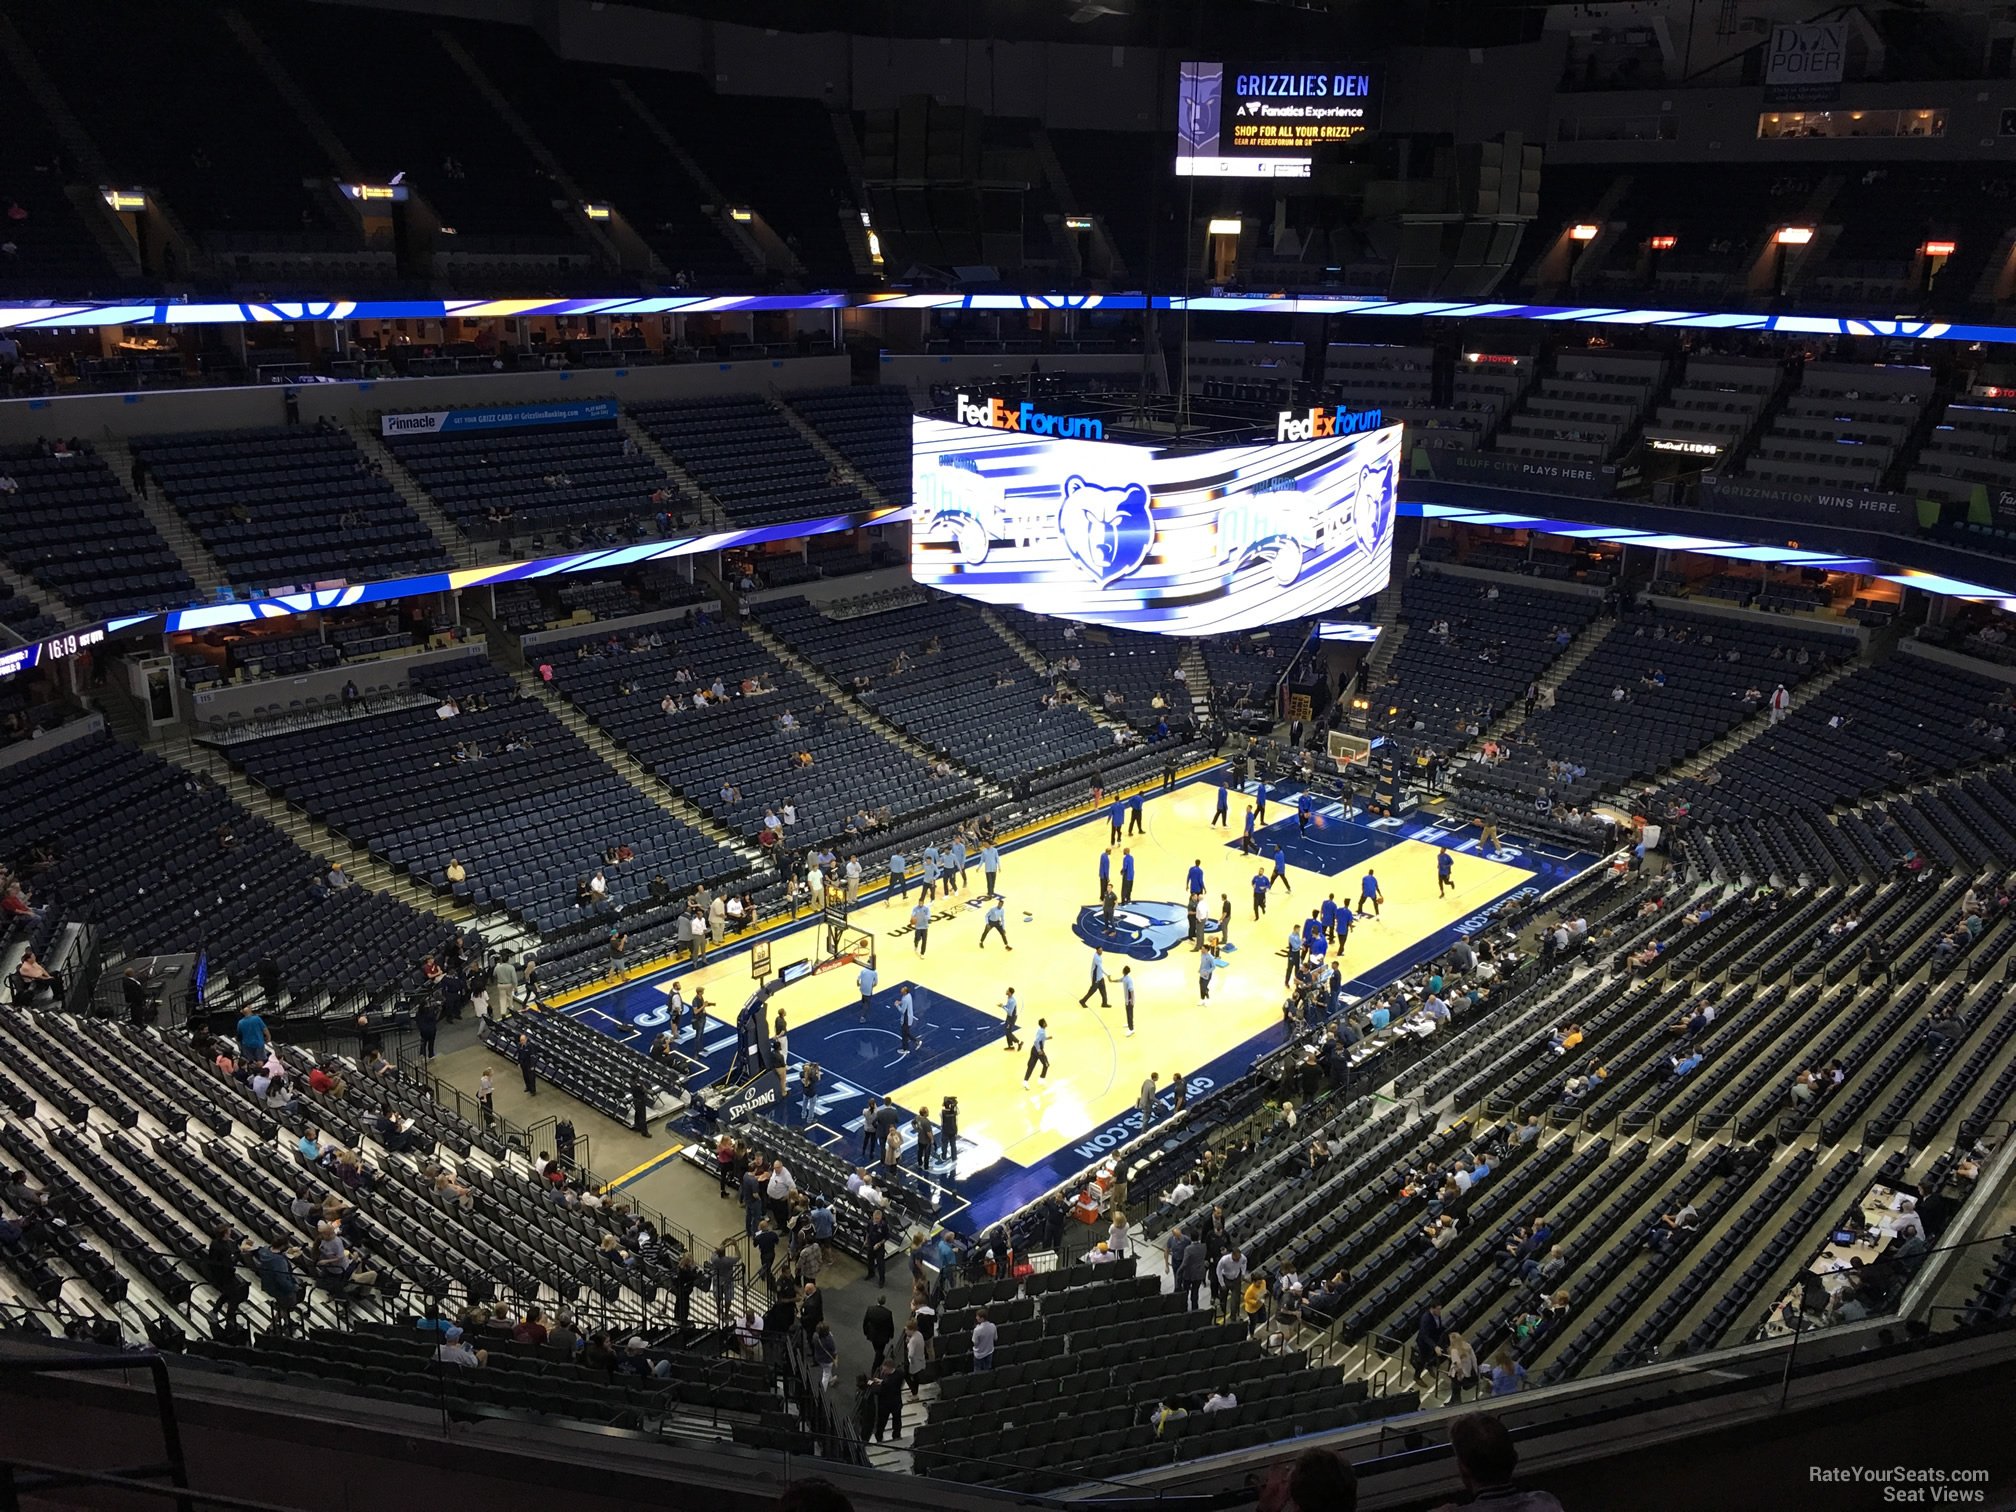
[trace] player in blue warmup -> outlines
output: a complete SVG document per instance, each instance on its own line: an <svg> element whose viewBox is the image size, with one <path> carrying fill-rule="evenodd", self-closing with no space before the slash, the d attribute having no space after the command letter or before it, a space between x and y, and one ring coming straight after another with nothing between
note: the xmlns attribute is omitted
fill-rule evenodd
<svg viewBox="0 0 2016 1512"><path fill-rule="evenodd" d="M1361 915L1368 905L1375 917L1379 916L1383 905L1383 895L1374 872L1368 868L1361 880L1361 894L1360 911Z"/></svg>
<svg viewBox="0 0 2016 1512"><path fill-rule="evenodd" d="M1217 780L1217 792L1215 810L1211 822L1211 826L1225 825L1229 826L1229 789L1226 777L1221 773Z"/></svg>
<svg viewBox="0 0 2016 1512"><path fill-rule="evenodd" d="M1255 854L1257 849L1254 833L1256 814L1255 806L1249 804L1245 812L1244 831L1241 842L1241 850L1248 854Z"/></svg>
<svg viewBox="0 0 2016 1512"><path fill-rule="evenodd" d="M1253 900L1253 918L1257 921L1266 911L1270 883L1267 874L1264 869L1256 872L1252 880Z"/></svg>
<svg viewBox="0 0 2016 1512"><path fill-rule="evenodd" d="M1292 887L1287 880L1285 854L1281 845L1277 842L1273 850L1272 857L1273 869L1269 885L1278 884L1292 894Z"/></svg>
<svg viewBox="0 0 2016 1512"><path fill-rule="evenodd" d="M1194 899L1205 891L1205 881L1200 859L1194 861L1187 874L1187 888L1189 897Z"/></svg>
<svg viewBox="0 0 2016 1512"><path fill-rule="evenodd" d="M1132 892L1136 869L1136 863L1130 848L1123 849L1121 864L1121 884L1119 901L1123 905L1131 902Z"/></svg>
<svg viewBox="0 0 2016 1512"><path fill-rule="evenodd" d="M1111 805L1108 816L1109 822L1109 843L1116 844L1122 840L1126 806L1124 800L1116 797Z"/></svg>
<svg viewBox="0 0 2016 1512"><path fill-rule="evenodd" d="M1444 844L1439 850L1437 859L1438 879L1438 898L1444 895L1453 885L1453 855L1448 845Z"/></svg>

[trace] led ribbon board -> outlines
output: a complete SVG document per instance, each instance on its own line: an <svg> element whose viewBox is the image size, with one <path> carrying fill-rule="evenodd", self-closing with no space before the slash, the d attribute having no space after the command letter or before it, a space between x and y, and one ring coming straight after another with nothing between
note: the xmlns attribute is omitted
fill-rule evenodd
<svg viewBox="0 0 2016 1512"><path fill-rule="evenodd" d="M1400 426L1354 436L1188 452L1152 445L1037 438L918 416L913 421L912 572L916 582L981 600L1118 628L1191 635L1234 630L1316 614L1375 593L1389 578Z"/></svg>

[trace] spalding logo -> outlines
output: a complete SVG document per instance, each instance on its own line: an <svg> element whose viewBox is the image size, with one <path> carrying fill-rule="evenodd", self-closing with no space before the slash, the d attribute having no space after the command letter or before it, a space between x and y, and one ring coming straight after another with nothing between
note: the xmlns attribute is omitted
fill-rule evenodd
<svg viewBox="0 0 2016 1512"><path fill-rule="evenodd" d="M1061 537L1070 555L1104 587L1136 571L1146 560L1153 542L1154 528L1146 489L1137 482L1116 488L1097 485L1075 475L1066 478L1057 522Z"/></svg>
<svg viewBox="0 0 2016 1512"><path fill-rule="evenodd" d="M1106 929L1103 908L1092 904L1080 908L1073 932L1088 945L1143 961L1159 960L1188 939L1187 910L1177 903L1136 901L1115 909L1113 930ZM1206 920L1206 933L1216 932L1221 920Z"/></svg>

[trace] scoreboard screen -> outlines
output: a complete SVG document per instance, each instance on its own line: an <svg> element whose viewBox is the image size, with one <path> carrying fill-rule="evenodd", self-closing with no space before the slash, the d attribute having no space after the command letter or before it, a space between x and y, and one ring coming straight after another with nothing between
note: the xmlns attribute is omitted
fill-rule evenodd
<svg viewBox="0 0 2016 1512"><path fill-rule="evenodd" d="M1308 177L1317 150L1352 142L1378 127L1380 76L1374 68L1360 64L1318 67L1310 64L1187 62L1180 65L1176 170L1179 176L1234 177Z"/></svg>
<svg viewBox="0 0 2016 1512"><path fill-rule="evenodd" d="M912 574L918 583L978 600L1113 628L1185 635L1212 634L1307 618L1375 594L1389 579L1401 432L1397 424L1354 435L1194 451L1106 440L1067 439L917 416L913 422Z"/></svg>

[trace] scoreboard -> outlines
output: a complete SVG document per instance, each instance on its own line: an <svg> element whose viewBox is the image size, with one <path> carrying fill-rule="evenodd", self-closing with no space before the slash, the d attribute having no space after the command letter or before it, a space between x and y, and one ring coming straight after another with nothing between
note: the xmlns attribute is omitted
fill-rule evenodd
<svg viewBox="0 0 2016 1512"><path fill-rule="evenodd" d="M1377 69L1367 65L1262 64L1188 61L1180 66L1176 171L1181 176L1232 177L1308 177L1317 150L1352 142L1377 128L1381 79Z"/></svg>

